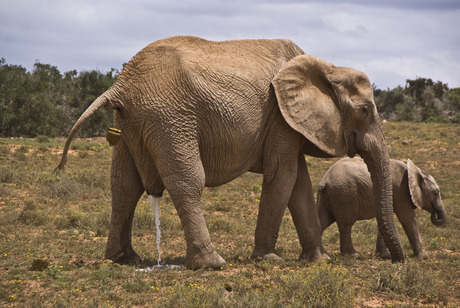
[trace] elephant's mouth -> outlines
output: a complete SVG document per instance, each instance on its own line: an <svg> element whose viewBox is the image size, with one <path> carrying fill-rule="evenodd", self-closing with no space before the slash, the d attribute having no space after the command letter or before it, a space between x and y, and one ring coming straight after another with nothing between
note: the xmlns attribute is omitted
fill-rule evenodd
<svg viewBox="0 0 460 308"><path fill-rule="evenodd" d="M434 225L439 226L443 225L444 224L446 220L446 216L444 211L442 210L437 210L435 205L433 205L433 211L431 214L431 221Z"/></svg>
<svg viewBox="0 0 460 308"><path fill-rule="evenodd" d="M348 146L347 155L351 158L353 158L358 152L356 142L357 137L357 133L353 131L351 131L347 139L347 148Z"/></svg>

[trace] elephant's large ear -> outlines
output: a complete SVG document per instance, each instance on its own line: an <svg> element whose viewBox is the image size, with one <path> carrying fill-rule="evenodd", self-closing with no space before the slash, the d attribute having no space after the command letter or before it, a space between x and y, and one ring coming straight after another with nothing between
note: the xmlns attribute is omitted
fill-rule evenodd
<svg viewBox="0 0 460 308"><path fill-rule="evenodd" d="M413 203L417 208L421 209L422 207L422 185L423 179L421 171L410 159L407 159L408 182L410 195L411 195L411 199Z"/></svg>
<svg viewBox="0 0 460 308"><path fill-rule="evenodd" d="M347 150L347 146L344 134L344 122L341 116L339 102L337 95L339 90L335 84L329 80L329 76L333 75L334 71L338 68L327 62L314 56L306 55L300 55L287 62L275 77L272 82L281 112L287 123L294 129L300 133L321 150L332 156L342 156L346 154Z"/></svg>

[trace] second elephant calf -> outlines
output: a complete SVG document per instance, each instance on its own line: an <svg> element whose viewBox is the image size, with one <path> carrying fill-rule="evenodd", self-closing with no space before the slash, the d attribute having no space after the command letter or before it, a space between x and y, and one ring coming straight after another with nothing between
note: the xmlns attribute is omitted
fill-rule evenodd
<svg viewBox="0 0 460 308"><path fill-rule="evenodd" d="M376 215L371 177L364 162L359 158L344 158L335 163L322 178L319 184L317 200L318 213L321 224L321 232L334 222L337 222L340 234L340 251L344 254L358 256L353 246L351 236L351 229L356 220L373 219ZM432 176L419 168L409 158L406 164L400 161L391 159L390 164L392 177L393 197L394 210L406 233L415 256L424 258L429 257L423 248L415 213L415 208L421 208L431 213L431 222L438 226L443 224L446 219L445 212L442 202L438 185ZM391 258L381 235L378 233L376 248L377 254L384 258Z"/></svg>

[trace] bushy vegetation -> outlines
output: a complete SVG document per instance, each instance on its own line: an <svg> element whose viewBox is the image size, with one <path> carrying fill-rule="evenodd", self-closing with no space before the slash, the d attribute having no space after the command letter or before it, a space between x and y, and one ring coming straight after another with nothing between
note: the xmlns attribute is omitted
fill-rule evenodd
<svg viewBox="0 0 460 308"><path fill-rule="evenodd" d="M47 136L51 137L66 136L74 123L87 107L101 94L110 87L119 75L119 71L115 69L104 73L95 70L79 72L75 70L62 73L56 67L49 64L35 63L32 71L28 72L23 66L7 64L3 57L0 61L0 137L28 137ZM400 86L394 89L381 90L374 87L375 101L382 118L393 121L400 121L460 123L460 88L449 89L447 85L439 81L435 82L428 78L418 78L414 80L407 80L404 88ZM100 110L85 123L78 135L82 137L102 136L112 121L113 113Z"/></svg>
<svg viewBox="0 0 460 308"><path fill-rule="evenodd" d="M419 166L433 175L440 187L448 219L445 225L437 227L431 223L429 212L416 210L424 246L430 259L407 258L405 264L392 264L374 255L377 227L375 220L357 222L352 231L353 241L360 255L358 260L339 253L339 232L335 223L324 231L323 243L332 260L313 264L297 260L301 250L290 213L286 211L281 227L277 247L285 261L275 262L254 262L249 259L254 243L254 234L260 197L262 178L259 174L248 173L221 187L206 188L203 192L202 206L214 246L228 263L222 271L192 271L181 268L146 272L136 270L157 264L155 224L145 195L139 200L133 224L133 246L144 259L142 264L121 266L103 259L110 220L110 175L111 149L103 138L76 139L72 145L65 171L54 173L65 139L39 136L35 138L0 138L0 307L308 307L393 307L460 306L460 236L460 180L459 156L460 124L396 122L387 121L383 126L391 158L403 160L410 158ZM168 264L184 265L186 248L181 223L169 196L166 191L160 203L161 252L163 261ZM317 185L321 177L337 159L330 159L306 157L313 185ZM411 255L411 247L400 224L395 222L406 254Z"/></svg>
<svg viewBox="0 0 460 308"><path fill-rule="evenodd" d="M3 57L0 61L0 137L35 137L40 135L53 137L60 136L66 136L73 124L88 106L101 94L112 85L119 73L117 70L113 69L109 72L103 73L93 70L79 73L75 70L61 74L57 68L49 64L35 63L33 69L30 73L22 66L7 64ZM95 114L81 130L80 136L97 136L103 134L112 121L112 114L101 110Z"/></svg>
<svg viewBox="0 0 460 308"><path fill-rule="evenodd" d="M435 82L429 78L418 78L414 80L408 79L404 88L400 86L394 89L381 90L376 88L374 90L375 101L379 112L382 118L393 121L402 121L460 123L460 88L449 89L447 84L445 84L440 81Z"/></svg>

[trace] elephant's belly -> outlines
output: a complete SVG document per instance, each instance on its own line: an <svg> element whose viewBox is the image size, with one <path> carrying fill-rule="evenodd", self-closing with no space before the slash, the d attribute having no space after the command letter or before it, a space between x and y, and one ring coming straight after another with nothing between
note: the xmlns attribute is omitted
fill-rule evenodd
<svg viewBox="0 0 460 308"><path fill-rule="evenodd" d="M221 146L208 150L201 150L201 158L205 173L205 185L210 187L214 186L218 186L229 182L246 172L250 170L253 171L254 167L260 159L261 155L257 153L257 147L249 147L234 149L220 145Z"/></svg>
<svg viewBox="0 0 460 308"><path fill-rule="evenodd" d="M262 149L264 134L264 119L260 118L264 111L260 109L260 103L251 103L249 107L227 102L225 112L221 111L219 116L211 116L201 120L199 124L199 142L200 156L204 169L206 177L205 186L216 186L224 184L234 179L249 170L253 169L257 162L262 161Z"/></svg>
<svg viewBox="0 0 460 308"><path fill-rule="evenodd" d="M371 219L376 217L376 212L374 204L373 203L371 204L361 204L360 207L359 216L358 220L366 220Z"/></svg>
<svg viewBox="0 0 460 308"><path fill-rule="evenodd" d="M222 159L220 161L218 158L218 161L211 164L203 163L205 171L205 186L212 187L222 185L231 181L238 177L247 171L252 170L247 162L241 161L240 164L235 164L235 160L230 161Z"/></svg>

